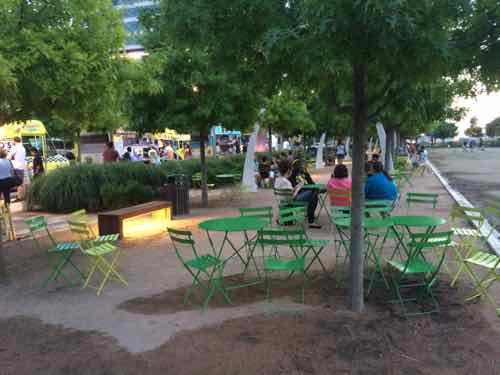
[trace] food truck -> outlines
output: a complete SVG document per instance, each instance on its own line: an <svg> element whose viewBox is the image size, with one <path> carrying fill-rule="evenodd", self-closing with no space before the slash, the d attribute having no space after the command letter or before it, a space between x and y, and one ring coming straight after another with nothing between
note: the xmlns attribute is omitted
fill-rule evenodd
<svg viewBox="0 0 500 375"><path fill-rule="evenodd" d="M31 169L32 161L32 157L29 151L33 148L39 150L45 165L45 170L48 171L65 166L69 165L69 161L64 156L58 155L51 151L47 145L47 131L43 123L37 120L29 120L24 122L17 122L9 123L0 127L0 146L7 150L9 152L14 143L13 140L18 135L22 140L22 142L26 149L28 169Z"/></svg>

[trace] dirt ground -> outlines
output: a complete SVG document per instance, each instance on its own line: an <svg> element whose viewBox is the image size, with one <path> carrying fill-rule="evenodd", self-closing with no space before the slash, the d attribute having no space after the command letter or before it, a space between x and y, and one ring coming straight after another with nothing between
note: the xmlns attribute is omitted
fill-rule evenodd
<svg viewBox="0 0 500 375"><path fill-rule="evenodd" d="M0 320L1 341L0 346L1 374L102 374L113 375L138 374L211 375L234 374L357 374L387 374L498 375L500 371L500 336L480 314L476 305L464 306L459 292L443 286L438 290L442 311L440 315L405 320L379 296L372 297L365 314L357 315L346 311L346 298L341 289L330 289L328 280L318 277L306 290L306 303L314 304L315 308L307 311L283 312L279 310L279 304L269 303L269 312L261 315L230 320L218 325L181 333L155 350L133 355L122 348L112 339L97 332L81 331L44 324L38 320L22 317ZM181 290L143 300L131 300L120 306L139 314L166 314L180 307L179 299L170 299ZM266 297L260 288L246 290L246 295L234 302L243 304ZM273 284L273 297L294 292L289 284Z"/></svg>
<svg viewBox="0 0 500 375"><path fill-rule="evenodd" d="M335 249L331 246L322 253L322 258L330 273L328 278L317 267L306 287L304 304L299 303L301 278L273 281L271 287L272 302L267 302L264 284L230 292L233 305L227 305L218 295L205 313L194 306L202 300L200 292L193 295L195 305L185 306L181 302L191 277L182 269L165 235L119 242L123 252L119 268L129 282L129 288L111 283L99 298L92 291L53 285L43 290L40 285L50 269L47 259L27 240L9 244L3 250L10 277L9 284L0 286L0 375L88 375L168 374L179 375L313 374L362 375L379 374L500 375L500 320L494 316L494 309L484 301L465 305L462 298L470 292L470 283L462 280L456 289L449 287L449 276L443 275L436 293L442 310L440 315L406 319L402 318L398 307L388 302L391 296L384 288L376 288L366 302L366 311L359 315L348 312L346 283L336 283L338 268L334 265ZM206 234L197 229L198 222L209 218L238 214L235 208L273 204L272 191L262 191L257 199L251 194L232 195L228 192L211 201L210 209L195 208L189 216L174 220L176 226L193 230L203 252L209 251ZM417 189L439 192L437 215L447 218L452 200L433 176L424 176L415 182ZM227 285L239 281L237 264L228 266ZM311 232L314 238L332 239L331 227L324 225L322 230ZM59 241L68 240L72 237L65 231L56 234ZM87 259L77 253L75 262L84 268ZM500 288L493 288L494 295L500 298ZM407 213L402 206L397 212ZM322 180L329 171L323 171ZM328 218L321 217L323 225Z"/></svg>

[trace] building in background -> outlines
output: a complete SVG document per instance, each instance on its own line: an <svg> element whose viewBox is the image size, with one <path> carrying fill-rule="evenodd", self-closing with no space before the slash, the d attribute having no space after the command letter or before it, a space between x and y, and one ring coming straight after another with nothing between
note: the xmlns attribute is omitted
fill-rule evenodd
<svg viewBox="0 0 500 375"><path fill-rule="evenodd" d="M145 0L112 0L112 3L115 8L120 10L123 14L124 25L127 36L126 38L125 47L126 52L130 54L141 54L144 49L140 42L141 30L138 18L142 9L152 9L158 7L157 1Z"/></svg>

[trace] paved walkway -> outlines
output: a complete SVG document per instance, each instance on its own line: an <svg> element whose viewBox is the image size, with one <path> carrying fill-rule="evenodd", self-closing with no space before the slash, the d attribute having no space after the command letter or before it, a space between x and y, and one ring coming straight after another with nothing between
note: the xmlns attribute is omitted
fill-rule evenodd
<svg viewBox="0 0 500 375"><path fill-rule="evenodd" d="M49 271L46 259L33 249L29 240L22 240L6 246L4 252L11 280L9 285L0 286L0 316L4 318L21 315L38 318L45 322L83 330L95 330L109 335L117 339L119 343L131 352L142 352L156 348L181 331L219 323L228 319L265 313L270 311L269 304L262 302L238 307L212 308L205 313L197 311L183 311L169 314L147 315L130 313L119 308L119 304L134 298L151 296L189 284L191 279L181 266L171 246L163 234L154 237L122 241L123 254L120 267L129 284L128 289L112 282L100 297L95 296L92 290L76 288L55 288L41 289L40 284ZM268 189L253 193L232 194L227 192L211 198L211 208L205 209L195 208L190 215L174 220L172 225L193 230L200 249L203 253L208 252L209 245L205 234L197 229L197 224L204 219L226 216L238 216L237 207L275 205L272 190ZM436 214L447 219L453 201L436 178L431 174L414 179L413 191L435 192L439 194L439 204ZM324 227L320 230L310 230L311 237L332 239L334 235L324 214L320 219ZM298 310L312 308L310 306L293 303L288 297L275 302L281 310ZM50 216L49 222L52 228L63 228L65 217L60 215ZM328 268L334 264L334 248L327 248L322 257ZM325 182L332 171L325 168L314 175L317 181ZM228 273L237 273L241 267L237 263L228 265ZM23 229L19 222L26 214L16 214L16 225L21 233ZM69 238L67 232L61 231L56 234L62 240ZM76 256L76 263L83 266L87 261L80 256ZM414 209L412 213L425 215L426 209ZM485 311L494 315L493 309L485 303ZM406 208L400 207L396 213L406 214Z"/></svg>

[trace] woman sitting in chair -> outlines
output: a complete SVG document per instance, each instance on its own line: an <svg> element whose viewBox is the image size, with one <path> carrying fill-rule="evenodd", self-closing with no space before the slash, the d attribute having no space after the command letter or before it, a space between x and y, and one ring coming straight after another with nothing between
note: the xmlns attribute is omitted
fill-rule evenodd
<svg viewBox="0 0 500 375"><path fill-rule="evenodd" d="M367 174L368 176L365 185L365 196L367 200L384 200L395 201L397 198L397 188L394 182L384 169L382 163L378 162L367 163L366 168Z"/></svg>
<svg viewBox="0 0 500 375"><path fill-rule="evenodd" d="M327 185L328 192L330 199L330 204L333 206L351 206L351 197L352 181L349 176L348 169L345 165L339 163L335 168L333 173Z"/></svg>
<svg viewBox="0 0 500 375"><path fill-rule="evenodd" d="M321 225L315 223L315 213L318 202L317 195L314 190L303 189L304 181L299 181L297 171L292 171L290 164L287 160L283 160L278 165L280 176L276 178L274 188L277 189L288 189L293 191L293 199L296 201L307 202L307 213L309 225L310 228L321 228Z"/></svg>

